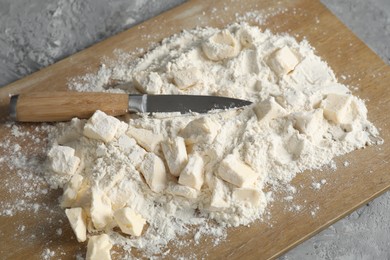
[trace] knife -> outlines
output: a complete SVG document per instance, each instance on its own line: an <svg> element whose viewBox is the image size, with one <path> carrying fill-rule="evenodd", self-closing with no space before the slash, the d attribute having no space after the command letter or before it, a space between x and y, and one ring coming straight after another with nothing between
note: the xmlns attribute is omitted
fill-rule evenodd
<svg viewBox="0 0 390 260"><path fill-rule="evenodd" d="M23 122L44 122L67 121L75 117L82 118L90 118L96 110L100 110L112 116L118 116L123 115L129 112L143 113L174 112L186 113L190 112L205 113L214 109L225 109L236 108L251 105L250 101L225 97L215 96L189 95L149 95L145 94L139 95L120 94L116 93L86 92L46 92L44 93L27 93L12 96L10 100L10 116L12 120Z"/></svg>

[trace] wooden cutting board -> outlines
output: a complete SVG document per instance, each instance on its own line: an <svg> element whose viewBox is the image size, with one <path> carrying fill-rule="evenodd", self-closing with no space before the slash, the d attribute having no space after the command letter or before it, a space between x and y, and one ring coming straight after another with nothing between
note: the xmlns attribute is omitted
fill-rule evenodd
<svg viewBox="0 0 390 260"><path fill-rule="evenodd" d="M318 1L309 0L281 1L268 0L224 1L201 1L193 0L93 46L42 70L0 89L1 113L5 115L9 94L34 91L48 91L65 90L69 79L90 72L96 72L103 57L113 58L114 49L129 51L148 46L174 33L200 26L222 27L236 20L236 16L241 16L248 12L258 12L263 14L264 21L260 27L278 33L288 33L296 36L298 40L307 39L321 57L331 66L342 83L358 88L352 92L367 101L369 119L381 130L381 136L385 141L384 145L367 147L336 159L338 170L307 171L297 176L291 183L299 189L292 202L283 200L283 190L276 194L275 200L270 207L270 219L263 222L257 222L248 227L231 228L225 241L216 246L204 240L199 244L183 248L171 247L171 251L166 257L178 255L212 258L247 259L262 259L275 258L389 189L390 185L389 163L390 159L390 116L390 68L357 38ZM46 249L55 251L55 258L72 259L77 253L82 254L85 250L86 244L77 243L62 211L56 204L61 191L50 191L36 199L37 204L43 205L44 210L20 212L11 217L0 216L0 256L9 259L32 259L41 258ZM23 196L23 185L36 185L27 178L17 177L16 170L10 169L4 164L0 164L0 183L7 184L0 188L1 205L15 202L15 196ZM32 142L31 138L18 138L11 136L9 126L3 121L0 125L0 135L4 144L8 138L19 143L22 149ZM39 124L18 124L19 129L40 135L35 129ZM313 189L312 182L326 179L327 183L318 190ZM28 156L43 156L32 149ZM294 205L300 205L300 210L288 210ZM7 156L8 151L0 151L0 156ZM344 161L351 163L348 167L343 166ZM17 187L14 193L9 185ZM44 141L35 146L44 146Z"/></svg>

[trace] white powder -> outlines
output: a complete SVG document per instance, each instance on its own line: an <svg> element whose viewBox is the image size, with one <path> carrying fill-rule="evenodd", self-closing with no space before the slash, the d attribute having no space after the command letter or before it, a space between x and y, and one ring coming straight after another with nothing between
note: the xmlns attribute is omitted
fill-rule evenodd
<svg viewBox="0 0 390 260"><path fill-rule="evenodd" d="M75 149L75 155L82 160L76 173L84 177L81 186L76 190L78 197L65 207L81 206L88 212L91 205L91 188L99 187L109 203L108 213L128 205L146 219L148 224L140 238L132 237L116 231L115 221L109 222L103 231L109 234L114 243L122 246L130 254L133 247L140 249L145 257L171 253L164 247L170 242L177 246L185 246L193 242L175 238L191 232L195 243L199 243L203 236L211 236L216 244L224 241L227 226L248 225L256 220L269 220L272 216L266 213L267 207L273 200L272 191L284 184L287 192L284 201L291 202L300 188L288 184L295 175L307 169L336 168L333 158L370 144L381 143L376 128L366 119L366 109L361 99L351 96L351 107L349 122L336 123L324 118L322 113L319 121L310 125L306 119L320 110L322 100L332 93L350 95L349 89L338 82L329 66L314 54L313 48L305 41L298 43L292 37L285 35L275 35L244 24L228 26L222 46L208 42L221 30L213 28L200 28L172 36L141 58L134 58L144 50L129 54L118 51L119 59L115 61L105 61L97 74L91 74L72 80L71 89L79 91L100 91L130 93L148 92L158 94L198 94L227 96L251 100L255 104L243 109L213 112L207 115L187 114L129 115L122 119L130 126L149 130L164 140L177 137L188 124L196 119L205 118L212 123L211 130L187 147L187 154L197 152L205 161L205 182L196 199L171 194L170 187L160 193L152 192L140 173L137 158L143 158L144 150L132 141L127 142L126 129L118 130L114 139L106 143L83 136L84 120L75 120L50 127L45 125L25 131L15 124L9 124L10 134L0 144L2 150L15 155L11 157L1 156L0 163L15 171L15 176L5 182L4 186L15 199L12 203L0 202L0 215L11 216L20 211L38 212L44 210L50 218L53 213L52 205L35 203L49 192L44 184L41 167L44 157L46 144L45 133L54 145L65 145ZM227 155L231 155L260 175L253 186L260 198L258 204L238 203L232 198L237 187L216 177L220 163ZM286 46L294 52L300 61L287 75L276 74L270 67L269 59L276 51ZM266 102L271 96L282 113L274 118L261 120L257 109L260 102ZM204 50L210 47L217 51L222 60L208 60ZM242 20L257 18L261 24L265 18L255 13L248 13ZM66 189L69 185L62 185L63 178L49 179L53 187L58 185ZM47 259L59 254L46 248L41 257ZM18 187L12 184L15 179L30 185ZM327 181L313 182L313 188L321 188ZM305 205L292 205L289 210L300 211ZM89 219L89 236L97 232ZM164 155L158 146L154 153L164 160ZM168 184L174 184L178 181L168 173ZM218 206L227 207L210 207L214 193ZM62 229L52 225L58 237L63 234ZM320 207L311 208L311 214L315 216ZM19 231L26 233L29 227L19 226ZM38 144L26 148L25 143ZM263 194L266 185L271 191ZM128 83L115 88L117 83ZM28 156L26 152L33 153L35 157ZM51 171L45 171L47 178Z"/></svg>
<svg viewBox="0 0 390 260"><path fill-rule="evenodd" d="M46 260L53 259L51 258L55 256L55 252L50 250L51 249L44 249L43 253L41 255L42 259Z"/></svg>
<svg viewBox="0 0 390 260"><path fill-rule="evenodd" d="M312 185L313 189L319 190L321 187L321 183L317 182L313 182Z"/></svg>
<svg viewBox="0 0 390 260"><path fill-rule="evenodd" d="M132 59L124 54L120 61L109 66L102 65L98 73L73 81L71 88L78 91L100 91L129 93L217 95L251 100L254 104L244 109L212 112L206 115L186 114L129 115L124 119L129 126L144 129L164 140L180 136L187 124L207 117L209 130L201 134L201 139L187 139L187 153L196 153L204 159L205 182L196 198L189 199L168 191L170 186L177 185L177 179L168 173L168 189L158 193L152 192L139 171L139 164L134 157L136 153L142 159L146 152L133 141L123 144L127 137L125 128L115 133L116 137L110 142L88 139L83 134L85 120L74 120L69 123L58 124L57 144L72 147L82 162L76 173L84 177L77 196L67 207L84 207L88 216L91 205L91 188L98 187L109 201L102 212L108 216L108 221L105 230L116 244L122 245L131 255L131 247L141 249L146 257L162 253L167 243L189 232L189 226L196 226L193 231L196 244L203 235L214 235L216 244L226 236L225 227L230 226L247 225L264 217L267 204L272 202L272 191L264 195L263 186L276 187L282 184L288 184L296 174L308 169L319 169L325 165L335 166L333 158L373 143L380 143L377 130L366 118L367 111L362 101L351 95L347 87L337 82L333 72L315 53L307 41L298 42L288 35L276 35L245 24L234 24L222 31L214 28L200 28L184 32L163 40L162 44L140 58ZM235 158L258 175L252 187L260 199L255 204L241 203L233 196L237 186L220 179L217 173L221 162L228 155ZM110 212L126 206L130 207L146 219L148 225L140 238L125 236L112 228L116 225L110 218ZM335 98L344 98L347 105L334 115L326 106L326 102L331 102L332 93ZM285 67L287 56L281 56L281 66L276 63L278 49L289 51L293 64ZM291 201L298 188L287 185L290 194L284 200ZM262 115L267 104L278 111ZM157 146L152 152L164 160L162 150ZM318 189L327 182L323 180L312 184L314 189ZM87 219L90 234L94 234L93 221ZM290 210L301 211L302 205L293 205ZM111 82L128 82L118 87L112 86ZM61 181L57 183L51 179L51 185L63 187ZM176 245L186 245L190 241L175 241ZM217 224L211 224L210 219L216 220ZM145 140L138 144L145 147ZM310 213L315 216L317 208ZM12 132L19 135L17 128Z"/></svg>
<svg viewBox="0 0 390 260"><path fill-rule="evenodd" d="M27 127L23 129L19 126L15 124L7 124L6 126L10 130L3 136L3 140L0 144L2 154L0 156L0 165L7 170L8 178L4 179L2 185L4 193L13 198L12 200L4 200L0 202L0 216L13 216L19 212L31 212L35 213L41 210L48 210L47 205L37 203L37 198L45 195L49 192L43 174L43 167L46 153L45 146L35 145L37 140L42 136L47 135L54 127L43 124L37 127ZM20 185L15 185L15 183L20 183Z"/></svg>

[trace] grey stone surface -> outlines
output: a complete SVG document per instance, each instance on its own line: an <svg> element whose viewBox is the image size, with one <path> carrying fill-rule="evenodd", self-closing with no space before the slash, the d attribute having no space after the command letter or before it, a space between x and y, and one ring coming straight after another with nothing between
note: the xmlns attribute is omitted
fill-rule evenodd
<svg viewBox="0 0 390 260"><path fill-rule="evenodd" d="M184 0L92 0L39 0L35 1L21 0L0 0L0 86L5 85L55 62L114 34L124 30L140 22L156 15L184 1Z"/></svg>
<svg viewBox="0 0 390 260"><path fill-rule="evenodd" d="M322 0L322 2L360 38L380 56L384 60L390 65L390 0Z"/></svg>
<svg viewBox="0 0 390 260"><path fill-rule="evenodd" d="M53 63L116 33L126 29L167 9L184 1L180 0L132 0L38 0L34 1L24 0L0 0L0 86L5 85ZM305 259L390 259L390 193L386 193L372 202L292 250L281 258L286 260ZM390 64L390 0L321 0L324 4L336 14L341 20L385 61Z"/></svg>

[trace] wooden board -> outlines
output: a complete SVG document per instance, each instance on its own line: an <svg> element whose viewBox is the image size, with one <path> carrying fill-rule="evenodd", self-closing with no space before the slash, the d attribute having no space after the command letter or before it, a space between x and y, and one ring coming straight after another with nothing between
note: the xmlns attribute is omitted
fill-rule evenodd
<svg viewBox="0 0 390 260"><path fill-rule="evenodd" d="M390 159L390 149L387 143L390 142L390 93L389 89L390 75L390 68L359 40L318 1L309 0L283 1L268 0L226 1L198 1L194 0L184 4L142 24L108 39L42 70L0 89L0 100L2 115L5 114L9 94L27 91L46 91L65 90L69 79L98 69L102 57L113 57L113 50L118 49L128 51L147 46L181 30L207 25L221 27L235 21L235 17L250 12L258 11L268 16L260 27L278 33L286 32L295 36L300 40L305 38L316 48L317 54L329 63L342 83L358 87L353 93L368 101L369 118L381 131L381 136L386 142L381 146L373 146L353 152L336 160L338 167L337 171L328 170L309 172L305 172L294 179L292 184L299 188L293 202L282 201L283 192L277 193L275 202L270 207L271 219L265 222L257 222L248 227L230 228L226 241L216 246L205 241L187 248L171 248L171 252L167 257L177 255L194 255L207 258L252 259L262 259L275 258L389 189L390 185L389 163ZM35 213L18 213L11 217L0 216L0 253L5 259L40 258L44 249L54 250L61 259L74 258L75 254L84 252L86 244L77 244L61 210L56 204L61 191L51 191L39 197L37 203L46 203L47 208L52 209L49 222L46 211L39 210ZM17 176L16 172L0 163L0 182L8 184L8 188L0 187L0 196L4 203L12 203L15 196L22 196L19 188L14 192L10 192L9 184L17 187L34 184ZM0 125L0 134L3 143L8 138L12 138L9 127L4 121ZM311 183L325 178L328 182L319 190L313 190ZM19 124L22 130L36 133L34 124ZM294 212L287 209L293 205L302 205L302 210ZM25 138L20 141L22 149L29 143L31 138ZM342 166L344 161L350 161L350 167ZM42 151L39 155L32 152L29 156L42 156ZM58 234L55 229L62 228L62 234ZM23 233L14 231L24 227ZM4 155L5 151L0 151L0 155Z"/></svg>

